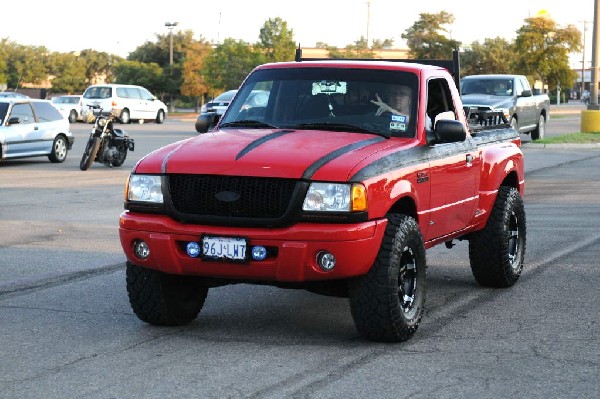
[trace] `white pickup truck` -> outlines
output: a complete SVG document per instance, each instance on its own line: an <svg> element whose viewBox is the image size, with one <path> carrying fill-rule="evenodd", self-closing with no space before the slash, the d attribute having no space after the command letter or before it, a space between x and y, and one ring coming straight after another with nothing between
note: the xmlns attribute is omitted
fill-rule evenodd
<svg viewBox="0 0 600 399"><path fill-rule="evenodd" d="M544 94L533 95L530 85L526 77L522 75L493 74L491 75L473 75L462 78L460 84L463 104L466 110L471 109L479 111L486 110L501 110L513 128L521 133L530 134L533 141L544 137L546 123L549 117L550 101L548 95Z"/></svg>

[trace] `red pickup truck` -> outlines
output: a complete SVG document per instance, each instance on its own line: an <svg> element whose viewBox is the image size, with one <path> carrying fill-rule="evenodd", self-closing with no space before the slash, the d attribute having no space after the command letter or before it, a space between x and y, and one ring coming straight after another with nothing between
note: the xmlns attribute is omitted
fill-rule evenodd
<svg viewBox="0 0 600 399"><path fill-rule="evenodd" d="M207 133L165 146L147 155L136 164L127 182L125 204L119 223L120 240L127 259L126 284L132 310L142 321L158 325L183 325L198 317L210 288L235 283L269 284L280 287L305 289L320 294L348 297L355 326L362 336L374 341L395 342L407 340L416 332L424 311L426 287L426 249L442 243L451 249L454 240L469 240L469 263L476 281L483 286L508 287L517 282L523 267L526 239L526 222L523 202L524 174L519 134L507 124L496 124L495 115L465 112L457 88L458 58L448 64L382 60L305 60L298 51L296 61L261 65L249 74L223 116L206 116ZM391 105L399 92L404 96L402 111Z"/></svg>

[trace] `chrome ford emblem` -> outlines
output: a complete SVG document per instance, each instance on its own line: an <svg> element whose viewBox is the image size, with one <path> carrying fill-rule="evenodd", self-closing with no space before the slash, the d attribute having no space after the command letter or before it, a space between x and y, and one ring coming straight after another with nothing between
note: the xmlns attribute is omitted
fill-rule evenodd
<svg viewBox="0 0 600 399"><path fill-rule="evenodd" d="M237 193L229 191L222 191L215 194L215 198L220 201L225 202L234 202L240 199L240 195Z"/></svg>

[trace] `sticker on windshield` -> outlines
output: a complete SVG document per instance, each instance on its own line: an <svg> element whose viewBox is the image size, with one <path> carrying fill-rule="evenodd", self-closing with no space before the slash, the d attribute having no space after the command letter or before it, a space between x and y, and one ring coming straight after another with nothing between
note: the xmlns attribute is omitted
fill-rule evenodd
<svg viewBox="0 0 600 399"><path fill-rule="evenodd" d="M406 131L407 129L407 116L403 115L391 115L390 127L390 131Z"/></svg>

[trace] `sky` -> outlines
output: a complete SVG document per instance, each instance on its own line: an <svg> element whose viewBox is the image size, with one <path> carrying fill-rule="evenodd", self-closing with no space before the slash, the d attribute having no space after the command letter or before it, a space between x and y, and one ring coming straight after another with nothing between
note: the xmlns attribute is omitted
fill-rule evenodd
<svg viewBox="0 0 600 399"><path fill-rule="evenodd" d="M260 29L269 18L281 17L293 32L294 40L303 47L314 47L318 41L342 48L363 36L372 40L394 39L394 47L407 48L401 36L419 17L420 12L435 13L444 10L454 15L455 22L447 27L449 31L447 36L466 44L500 36L510 41L516 37L516 30L524 24L524 19L545 11L561 26L572 24L582 31L587 20L586 47L586 67L591 56L594 9L594 0L503 0L495 3L482 0L426 0L422 1L392 0L301 0L293 3L282 0L223 0L215 1L171 0L158 2L143 2L136 0L104 0L94 4L71 0L28 0L25 12L22 3L15 1L3 2L0 26L0 38L25 45L46 46L50 51L67 52L90 48L126 57L128 53L148 41L154 42L159 34L164 35L169 33L166 22L179 22L174 30L192 30L195 39L203 38L217 44L227 37L253 43L258 41ZM581 55L573 57L581 67Z"/></svg>

